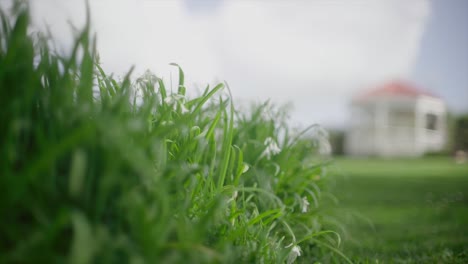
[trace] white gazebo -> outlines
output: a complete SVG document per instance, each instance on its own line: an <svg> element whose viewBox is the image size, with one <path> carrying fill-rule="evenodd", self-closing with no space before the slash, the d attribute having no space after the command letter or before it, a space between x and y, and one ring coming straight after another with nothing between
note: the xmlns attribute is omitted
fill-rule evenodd
<svg viewBox="0 0 468 264"><path fill-rule="evenodd" d="M395 157L404 156L420 156L425 153L443 150L446 143L446 108L443 100L426 91L416 88L406 82L395 81L360 95L353 99L351 106L351 124L346 136L345 150L349 155Z"/></svg>

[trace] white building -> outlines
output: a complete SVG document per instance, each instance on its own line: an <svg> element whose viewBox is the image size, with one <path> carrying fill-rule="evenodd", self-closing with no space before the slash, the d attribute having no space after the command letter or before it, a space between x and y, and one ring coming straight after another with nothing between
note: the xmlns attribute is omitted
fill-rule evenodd
<svg viewBox="0 0 468 264"><path fill-rule="evenodd" d="M383 86L365 93L355 98L351 105L351 125L346 136L345 151L350 155L391 157L406 156L420 156L428 152L443 150L446 143L447 128L446 123L446 107L443 100L426 91L421 90L403 82L392 82Z"/></svg>

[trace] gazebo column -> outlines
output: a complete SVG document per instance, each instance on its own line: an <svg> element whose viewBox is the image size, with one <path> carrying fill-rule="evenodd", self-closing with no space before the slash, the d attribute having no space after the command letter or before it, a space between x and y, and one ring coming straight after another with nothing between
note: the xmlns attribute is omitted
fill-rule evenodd
<svg viewBox="0 0 468 264"><path fill-rule="evenodd" d="M414 137L414 153L417 155L421 155L424 151L422 148L426 139L425 138L425 114L426 114L423 108L421 107L419 101L415 106L415 112L414 110L415 116Z"/></svg>
<svg viewBox="0 0 468 264"><path fill-rule="evenodd" d="M447 136L447 114L443 112L440 113L439 114L439 118L436 129L440 132L441 136L442 146L446 148Z"/></svg>
<svg viewBox="0 0 468 264"><path fill-rule="evenodd" d="M376 103L375 108L375 140L374 149L376 154L380 155L385 153L387 148L387 144L388 138L387 140L388 121L389 109L386 101L381 101Z"/></svg>

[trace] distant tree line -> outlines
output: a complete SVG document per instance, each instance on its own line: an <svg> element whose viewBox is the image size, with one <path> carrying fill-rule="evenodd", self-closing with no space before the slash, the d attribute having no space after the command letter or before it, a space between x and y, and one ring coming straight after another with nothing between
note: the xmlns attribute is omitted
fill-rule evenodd
<svg viewBox="0 0 468 264"><path fill-rule="evenodd" d="M332 154L335 156L341 156L345 154L344 151L345 131L343 130L333 129L335 130L329 130L329 138L332 149Z"/></svg>
<svg viewBox="0 0 468 264"><path fill-rule="evenodd" d="M453 121L453 125L452 136L453 140L451 148L454 151L461 150L468 151L468 114L466 114L459 116L455 117Z"/></svg>

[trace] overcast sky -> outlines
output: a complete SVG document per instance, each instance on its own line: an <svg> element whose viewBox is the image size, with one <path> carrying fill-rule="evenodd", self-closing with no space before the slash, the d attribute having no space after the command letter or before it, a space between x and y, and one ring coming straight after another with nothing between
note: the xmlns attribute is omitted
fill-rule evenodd
<svg viewBox="0 0 468 264"><path fill-rule="evenodd" d="M468 110L468 1L464 0L400 0L349 0L297 1L197 0L134 0L130 1L108 0L90 0L93 28L98 34L98 47L104 69L121 75L134 64L140 73L148 68L167 81L176 79L176 73L167 65L172 62L178 62L184 69L190 90L220 80L227 80L235 97L240 101L265 100L269 98L278 103L292 102L295 109L292 114L292 120L303 124L320 123L326 126L343 127L347 122L347 108L351 96L360 90L393 79L406 79L443 97L452 109L459 112ZM84 1L80 0L32 0L34 20L37 26L46 22L65 50L70 43L71 33L67 18L78 26L82 24L85 16Z"/></svg>

